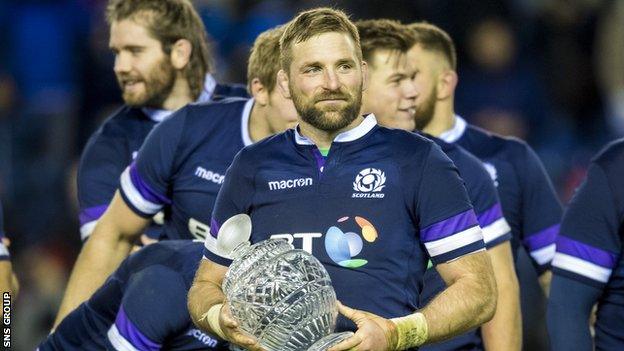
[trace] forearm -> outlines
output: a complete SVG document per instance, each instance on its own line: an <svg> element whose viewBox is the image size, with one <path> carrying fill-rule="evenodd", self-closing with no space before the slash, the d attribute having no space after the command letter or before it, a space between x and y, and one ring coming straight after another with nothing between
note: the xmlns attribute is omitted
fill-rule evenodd
<svg viewBox="0 0 624 351"><path fill-rule="evenodd" d="M426 306L421 311L427 320L428 330L428 337L427 344L450 338L477 327L491 319L496 308L496 285L489 260L486 254L482 252L473 254L464 258L467 268L464 273L452 281L447 281L448 288L438 295ZM471 269L477 266L485 269Z"/></svg>
<svg viewBox="0 0 624 351"><path fill-rule="evenodd" d="M550 286L552 279L552 272L551 270L547 270L538 277L539 282L540 286L546 297L547 299L549 296L550 290Z"/></svg>
<svg viewBox="0 0 624 351"><path fill-rule="evenodd" d="M0 292L4 293L5 292L9 292L13 297L12 271L12 266L10 260L2 260L0 263Z"/></svg>
<svg viewBox="0 0 624 351"><path fill-rule="evenodd" d="M193 323L202 330L210 333L214 333L205 315L212 307L225 301L225 296L221 288L221 285L211 279L210 275L205 272L210 269L210 263L203 259L197 272L193 283L188 294L188 309Z"/></svg>
<svg viewBox="0 0 624 351"><path fill-rule="evenodd" d="M495 351L499 350L506 351L520 350L522 346L522 324L519 291L519 285L514 266L513 260L509 243L504 243L488 250L492 263L497 287L498 295L496 311L493 318L481 327L481 332L486 351Z"/></svg>
<svg viewBox="0 0 624 351"><path fill-rule="evenodd" d="M103 284L106 279L120 264L128 255L132 246L132 242L123 238L122 236L115 236L111 238L105 235L99 235L95 234L86 242L78 257L72 272L66 289L65 294L54 324L54 328L61 322L64 317L86 300Z"/></svg>

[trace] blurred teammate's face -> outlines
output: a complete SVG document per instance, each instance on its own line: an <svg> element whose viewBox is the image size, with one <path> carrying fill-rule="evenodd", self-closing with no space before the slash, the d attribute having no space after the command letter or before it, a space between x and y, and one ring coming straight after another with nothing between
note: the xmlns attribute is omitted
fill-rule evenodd
<svg viewBox="0 0 624 351"><path fill-rule="evenodd" d="M425 50L419 45L415 45L407 53L408 62L415 74L414 81L414 85L417 92L416 105L416 109L414 117L416 129L421 130L425 128L433 119L436 107L438 94L438 79L439 73L442 68L440 62L441 58L430 51Z"/></svg>
<svg viewBox="0 0 624 351"><path fill-rule="evenodd" d="M115 55L114 71L121 89L123 98L126 104L137 107L144 106L162 108L163 103L169 96L173 90L176 74L168 56L164 53L161 43L150 35L145 27L130 19L112 23L109 46Z"/></svg>
<svg viewBox="0 0 624 351"><path fill-rule="evenodd" d="M356 119L359 114L361 106L362 91L364 83L363 71L366 66L358 59L356 45L349 35L344 33L332 32L318 35L300 43L293 44L292 49L293 57L288 76L288 88L295 107L303 121L320 130L331 132L343 129Z"/></svg>
<svg viewBox="0 0 624 351"><path fill-rule="evenodd" d="M393 51L384 50L375 52L369 65L368 81L369 85L363 95L363 113L374 113L379 123L383 126L413 131L415 127L414 117L416 104L416 88L412 79L413 75L408 64L406 55Z"/></svg>
<svg viewBox="0 0 624 351"><path fill-rule="evenodd" d="M286 130L295 127L298 121L298 115L292 100L286 98L279 92L277 86L268 95L269 102L268 119L269 127L273 133L278 133Z"/></svg>

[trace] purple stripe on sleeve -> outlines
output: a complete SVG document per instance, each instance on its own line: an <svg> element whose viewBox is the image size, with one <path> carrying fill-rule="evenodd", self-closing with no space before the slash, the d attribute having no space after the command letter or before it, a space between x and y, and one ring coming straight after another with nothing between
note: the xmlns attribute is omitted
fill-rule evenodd
<svg viewBox="0 0 624 351"><path fill-rule="evenodd" d="M79 219L80 225L85 225L83 224L87 223L98 220L103 214L106 210L108 206L109 205L100 205L102 206L98 206L87 208L81 211L79 215Z"/></svg>
<svg viewBox="0 0 624 351"><path fill-rule="evenodd" d="M129 342L136 348L140 350L160 350L161 345L152 341L140 332L136 326L129 320L122 306L116 316L115 324L121 336Z"/></svg>
<svg viewBox="0 0 624 351"><path fill-rule="evenodd" d="M560 226L560 224L556 224L543 230L533 234L523 239L523 243L529 248L529 251L534 251L552 244L555 243Z"/></svg>
<svg viewBox="0 0 624 351"><path fill-rule="evenodd" d="M217 238L220 227L219 223L217 222L215 218L213 218L211 219L210 230L210 234L215 238Z"/></svg>
<svg viewBox="0 0 624 351"><path fill-rule="evenodd" d="M617 261L617 255L608 251L597 248L561 235L558 235L556 242L557 252L563 253L595 264L612 270L616 265Z"/></svg>
<svg viewBox="0 0 624 351"><path fill-rule="evenodd" d="M487 226L491 224L499 219L503 217L502 209L500 203L496 203L490 208L482 213L477 215L478 222L482 228Z"/></svg>
<svg viewBox="0 0 624 351"><path fill-rule="evenodd" d="M423 242L434 241L457 233L472 227L478 224L474 211L471 209L431 225L423 229L421 233L421 238Z"/></svg>
<svg viewBox="0 0 624 351"><path fill-rule="evenodd" d="M136 167L136 163L134 161L130 166L130 178L134 186L144 199L150 202L157 204L171 204L171 200L164 196L152 190L141 178Z"/></svg>

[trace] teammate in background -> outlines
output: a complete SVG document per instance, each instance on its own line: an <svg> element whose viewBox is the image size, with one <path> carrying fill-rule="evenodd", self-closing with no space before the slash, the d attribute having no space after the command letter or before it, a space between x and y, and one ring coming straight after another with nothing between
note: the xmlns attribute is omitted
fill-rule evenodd
<svg viewBox="0 0 624 351"><path fill-rule="evenodd" d="M218 102L188 105L157 126L150 134L135 159L121 175L120 187L83 249L71 277L57 321L91 295L128 254L132 244L150 223L152 216L167 206L164 227L164 237L170 239L181 239L204 238L209 229L211 211L226 170L239 150L253 142L295 125L297 116L292 102L282 97L275 87L276 76L279 69L279 41L281 29L277 28L266 32L257 38L250 56L248 69L249 89L255 99L228 99Z"/></svg>
<svg viewBox="0 0 624 351"><path fill-rule="evenodd" d="M458 80L456 70L456 56L453 41L444 31L433 25L425 23L416 23L409 26L416 33L416 44L408 53L408 58L417 73L414 81L417 87L416 128L451 143L456 143L482 160L497 187L504 217L511 227L512 236L511 245L515 260L522 247L528 252L539 276L540 282L546 294L550 279L549 265L554 255L556 234L558 232L562 209L551 182L535 152L523 141L513 138L499 136L470 125L454 112L454 93ZM523 325L525 331L533 321L525 319ZM531 307L523 304L523 311Z"/></svg>
<svg viewBox="0 0 624 351"><path fill-rule="evenodd" d="M171 240L150 245L127 258L105 283L92 297L67 316L56 329L39 347L38 351L110 350L227 350L226 343L211 335L203 333L192 324L186 306L186 297L200 259L203 247L201 243L188 240L179 241Z"/></svg>
<svg viewBox="0 0 624 351"><path fill-rule="evenodd" d="M211 74L212 60L203 23L188 0L111 0L108 5L106 15L110 28L110 47L115 55L114 71L120 86L125 105L111 116L91 137L83 152L78 173L78 192L80 207L80 231L83 242L89 237L111 200L119 184L119 176L132 161L147 135L155 125L167 118L172 112L193 101L208 101L230 96L247 96L244 87L218 85ZM146 232L150 238L158 238L161 232L160 227L155 225Z"/></svg>
<svg viewBox="0 0 624 351"><path fill-rule="evenodd" d="M553 274L547 313L548 329L552 350L593 350L595 345L595 350L624 350L624 184L621 180L624 176L624 138L610 144L593 159L584 182L577 190L565 212L557 242L555 257L552 262ZM592 307L598 303L595 326L595 338L593 344L589 323Z"/></svg>
<svg viewBox="0 0 624 351"><path fill-rule="evenodd" d="M357 330L356 335L329 349L333 351L352 349L367 350L405 349L453 336L486 322L493 315L496 302L496 288L488 256L485 252L481 232L464 187L452 163L433 142L412 133L379 127L373 115L360 117L362 91L366 86L366 64L362 59L357 30L343 12L325 8L304 11L288 24L280 41L282 70L278 74L278 84L284 95L292 99L300 116L299 127L242 149L229 169L215 205L211 235L207 236L203 260L189 294L189 311L196 325L252 350L261 349L256 340L241 333L227 308L223 308L222 280L230 262L216 247L219 224L238 213L250 214L253 226L252 243L272 237L290 238L296 247L308 250L323 263L330 275L338 297L344 303L360 310L340 305L339 311L354 322L339 318L337 330ZM430 257L449 284L448 288L423 309L416 312L420 281Z"/></svg>
<svg viewBox="0 0 624 351"><path fill-rule="evenodd" d="M4 231L2 204L0 202L0 293L9 292L11 295L13 302L17 295L19 288L18 281L13 273L9 250L8 251L9 242Z"/></svg>
<svg viewBox="0 0 624 351"><path fill-rule="evenodd" d="M441 349L445 350L468 349L508 350L520 350L522 341L522 331L519 296L519 289L510 242L510 228L503 216L497 192L493 182L481 161L457 145L447 143L435 137L431 137L454 163L463 179L483 233L484 240L494 269L498 291L497 309L494 318L481 328L481 334L476 330L441 344L421 347L421 349ZM356 22L360 37L364 61L368 62L368 88L363 92L362 112L374 114L379 124L383 126L411 131L415 129L414 113L417 94L413 80L415 73L406 57L406 52L416 43L413 32L396 21L377 19ZM447 287L433 266L425 273L424 286L419 305L424 306L435 296Z"/></svg>

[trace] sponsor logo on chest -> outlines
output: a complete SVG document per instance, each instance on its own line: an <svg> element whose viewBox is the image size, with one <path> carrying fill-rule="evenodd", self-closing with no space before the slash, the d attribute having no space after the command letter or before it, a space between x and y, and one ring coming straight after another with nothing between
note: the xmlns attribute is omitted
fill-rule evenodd
<svg viewBox="0 0 624 351"><path fill-rule="evenodd" d="M212 182L220 185L223 183L224 179L224 175L222 175L216 172L210 170L206 170L206 169L200 166L198 167L197 167L194 174L198 177Z"/></svg>
<svg viewBox="0 0 624 351"><path fill-rule="evenodd" d="M216 347L218 343L217 339L205 333L198 329L190 329L187 333L187 335L192 337L198 340L205 345L212 348Z"/></svg>
<svg viewBox="0 0 624 351"><path fill-rule="evenodd" d="M313 179L309 177L307 178L303 178L283 180L268 181L268 186L270 191L276 190L280 190L297 188L304 187L313 186Z"/></svg>

